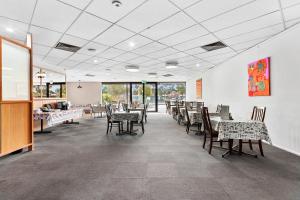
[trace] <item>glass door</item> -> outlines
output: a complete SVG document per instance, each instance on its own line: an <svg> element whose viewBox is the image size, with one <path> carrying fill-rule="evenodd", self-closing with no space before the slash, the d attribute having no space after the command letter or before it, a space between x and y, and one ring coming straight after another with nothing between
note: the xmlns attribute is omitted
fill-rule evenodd
<svg viewBox="0 0 300 200"><path fill-rule="evenodd" d="M143 84L141 83L131 83L131 103L136 106L140 106L139 105L144 103L144 99L143 97L144 93L143 88Z"/></svg>
<svg viewBox="0 0 300 200"><path fill-rule="evenodd" d="M149 104L148 109L148 111L157 111L157 83L147 83L145 84L144 85L144 92L145 100L145 104L147 103Z"/></svg>

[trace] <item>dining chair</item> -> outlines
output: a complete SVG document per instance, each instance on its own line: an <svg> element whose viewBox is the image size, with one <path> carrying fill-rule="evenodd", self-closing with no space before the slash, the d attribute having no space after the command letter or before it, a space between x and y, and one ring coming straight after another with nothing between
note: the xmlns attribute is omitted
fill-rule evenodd
<svg viewBox="0 0 300 200"><path fill-rule="evenodd" d="M190 127L195 126L197 126L197 131L199 131L200 133L201 129L202 123L200 123L196 122L192 124L190 120L189 114L188 111L189 111L187 107L187 105L185 105L185 109L186 125L186 133L189 134L190 128Z"/></svg>
<svg viewBox="0 0 300 200"><path fill-rule="evenodd" d="M209 149L208 151L210 155L212 150L213 144L213 143L217 142L221 145L219 146L222 147L224 141L220 140L221 141L215 140L214 139L214 138L218 138L219 132L213 129L211 123L211 121L209 115L208 109L207 107L203 107L202 110L202 118L204 126L204 133L203 148L205 148L206 140L209 136L210 140Z"/></svg>
<svg viewBox="0 0 300 200"><path fill-rule="evenodd" d="M254 106L252 113L251 120L260 121L260 122L264 122L266 110L266 107L262 107ZM258 144L261 155L262 156L264 156L262 144L262 141L260 140L258 140ZM250 149L253 150L253 148L252 144L255 144L250 140L248 140L249 146Z"/></svg>
<svg viewBox="0 0 300 200"><path fill-rule="evenodd" d="M121 121L114 121L112 118L112 111L110 106L108 104L106 107L107 126L107 129L106 134L109 134L107 133L112 131L112 127L118 127L119 135L122 130L123 132L123 122Z"/></svg>
<svg viewBox="0 0 300 200"><path fill-rule="evenodd" d="M203 107L204 107L204 102L197 102L196 104L196 108L197 112L201 112Z"/></svg>
<svg viewBox="0 0 300 200"><path fill-rule="evenodd" d="M137 121L130 121L130 132L134 131L133 130L133 127L136 126L141 126L142 128L142 132L144 135L144 122L143 120L145 116L145 114L144 110L142 111L141 112L142 115L141 118L138 118Z"/></svg>

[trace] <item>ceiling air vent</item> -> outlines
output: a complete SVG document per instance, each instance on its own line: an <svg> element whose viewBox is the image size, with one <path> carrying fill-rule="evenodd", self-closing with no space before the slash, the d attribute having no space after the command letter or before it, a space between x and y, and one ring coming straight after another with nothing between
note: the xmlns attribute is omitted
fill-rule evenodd
<svg viewBox="0 0 300 200"><path fill-rule="evenodd" d="M219 41L214 43L213 43L202 46L201 48L205 49L207 51L211 51L227 47L225 44Z"/></svg>
<svg viewBox="0 0 300 200"><path fill-rule="evenodd" d="M162 76L166 77L170 77L174 75L170 74L165 74Z"/></svg>
<svg viewBox="0 0 300 200"><path fill-rule="evenodd" d="M95 75L91 74L87 74L84 76L91 77L95 77Z"/></svg>
<svg viewBox="0 0 300 200"><path fill-rule="evenodd" d="M58 49L67 51L72 52L77 52L80 48L80 47L64 43L60 42L56 44L55 48Z"/></svg>

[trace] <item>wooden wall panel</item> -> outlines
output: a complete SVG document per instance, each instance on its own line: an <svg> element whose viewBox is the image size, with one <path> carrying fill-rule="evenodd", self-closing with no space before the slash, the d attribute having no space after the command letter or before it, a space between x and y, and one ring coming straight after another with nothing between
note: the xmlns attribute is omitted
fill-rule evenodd
<svg viewBox="0 0 300 200"><path fill-rule="evenodd" d="M1 156L6 154L14 151L32 145L32 122L30 117L31 113L31 103L21 102L17 102L15 103L5 103L1 104L0 108L0 112L1 118L0 117L1 127Z"/></svg>

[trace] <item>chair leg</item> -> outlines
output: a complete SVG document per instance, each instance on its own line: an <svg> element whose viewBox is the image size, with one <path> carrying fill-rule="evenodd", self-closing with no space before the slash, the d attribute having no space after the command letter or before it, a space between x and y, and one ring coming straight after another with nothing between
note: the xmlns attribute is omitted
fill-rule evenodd
<svg viewBox="0 0 300 200"><path fill-rule="evenodd" d="M250 141L249 139L249 146L250 150L253 150L252 143L251 139Z"/></svg>
<svg viewBox="0 0 300 200"><path fill-rule="evenodd" d="M119 121L118 125L118 129L119 135L121 132L120 133L121 128L121 125Z"/></svg>
<svg viewBox="0 0 300 200"><path fill-rule="evenodd" d="M144 135L144 123L143 122L141 124L142 128L142 132Z"/></svg>
<svg viewBox="0 0 300 200"><path fill-rule="evenodd" d="M113 124L111 123L110 130L111 133L112 129Z"/></svg>
<svg viewBox="0 0 300 200"><path fill-rule="evenodd" d="M220 146L223 147L223 142L224 141L220 140Z"/></svg>
<svg viewBox="0 0 300 200"><path fill-rule="evenodd" d="M210 154L211 154L213 142L213 137L211 135L210 140L209 153Z"/></svg>
<svg viewBox="0 0 300 200"><path fill-rule="evenodd" d="M108 136L109 129L109 125L110 125L108 121L107 126L106 136L107 134Z"/></svg>
<svg viewBox="0 0 300 200"><path fill-rule="evenodd" d="M258 143L261 155L262 156L264 156L262 145L262 141L260 140L259 139Z"/></svg>
<svg viewBox="0 0 300 200"><path fill-rule="evenodd" d="M206 133L204 133L203 146L203 150L205 148L206 140Z"/></svg>
<svg viewBox="0 0 300 200"><path fill-rule="evenodd" d="M189 130L190 126L188 122L186 129L187 134L189 134Z"/></svg>

